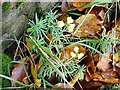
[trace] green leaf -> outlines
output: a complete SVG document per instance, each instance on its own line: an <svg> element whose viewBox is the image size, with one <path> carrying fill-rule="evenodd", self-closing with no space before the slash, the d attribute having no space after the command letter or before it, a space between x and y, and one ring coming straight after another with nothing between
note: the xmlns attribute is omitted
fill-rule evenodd
<svg viewBox="0 0 120 90"><path fill-rule="evenodd" d="M34 31L36 29L32 27L33 28L28 28L27 31L27 33L30 33Z"/></svg>
<svg viewBox="0 0 120 90"><path fill-rule="evenodd" d="M34 44L27 36L25 39L27 43L28 43L32 46L34 46Z"/></svg>
<svg viewBox="0 0 120 90"><path fill-rule="evenodd" d="M83 80L84 78L84 74L82 70L79 71L80 78L79 76L79 80Z"/></svg>

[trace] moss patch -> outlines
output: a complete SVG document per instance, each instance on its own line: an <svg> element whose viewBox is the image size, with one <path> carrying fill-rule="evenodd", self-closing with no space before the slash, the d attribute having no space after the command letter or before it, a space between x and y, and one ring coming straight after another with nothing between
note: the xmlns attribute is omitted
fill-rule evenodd
<svg viewBox="0 0 120 90"><path fill-rule="evenodd" d="M8 71L8 65L12 60L10 57L2 53L0 53L0 63L2 63L2 74L6 76L9 76ZM6 79L2 79L2 87L9 87L10 85L10 81Z"/></svg>
<svg viewBox="0 0 120 90"><path fill-rule="evenodd" d="M3 3L2 8L3 13L4 12L9 10L10 4L10 2L7 2Z"/></svg>

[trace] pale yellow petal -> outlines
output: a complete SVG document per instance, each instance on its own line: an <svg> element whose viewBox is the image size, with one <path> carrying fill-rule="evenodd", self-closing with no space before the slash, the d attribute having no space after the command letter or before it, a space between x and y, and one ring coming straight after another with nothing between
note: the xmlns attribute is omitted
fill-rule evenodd
<svg viewBox="0 0 120 90"><path fill-rule="evenodd" d="M57 23L60 28L61 26L61 28L65 25L63 21L58 21Z"/></svg>
<svg viewBox="0 0 120 90"><path fill-rule="evenodd" d="M72 57L76 57L76 54L74 52L70 52L70 54Z"/></svg>
<svg viewBox="0 0 120 90"><path fill-rule="evenodd" d="M77 59L81 59L84 55L85 54L81 53L80 54L79 53L77 57L79 58Z"/></svg>
<svg viewBox="0 0 120 90"><path fill-rule="evenodd" d="M73 17L67 17L67 24L70 24L74 22L75 21L71 18Z"/></svg>
<svg viewBox="0 0 120 90"><path fill-rule="evenodd" d="M75 52L77 53L79 51L79 47L75 46L74 49Z"/></svg>
<svg viewBox="0 0 120 90"><path fill-rule="evenodd" d="M68 27L69 32L73 32L75 25L76 24L70 24Z"/></svg>

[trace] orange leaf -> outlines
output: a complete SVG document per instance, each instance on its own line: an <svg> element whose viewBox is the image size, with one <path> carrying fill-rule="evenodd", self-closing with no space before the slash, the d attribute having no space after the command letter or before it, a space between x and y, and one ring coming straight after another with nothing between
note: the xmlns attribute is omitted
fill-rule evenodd
<svg viewBox="0 0 120 90"><path fill-rule="evenodd" d="M47 38L46 36L45 40L48 45L50 44L50 40L52 40L52 34L47 34Z"/></svg>
<svg viewBox="0 0 120 90"><path fill-rule="evenodd" d="M87 0L87 2L80 0L74 0L72 4L75 8L76 7L79 11L83 11L85 9L80 7L83 6L87 4L93 0L88 0L90 1Z"/></svg>
<svg viewBox="0 0 120 90"><path fill-rule="evenodd" d="M92 79L95 81L99 81L112 84L119 84L120 83L120 79L112 77L108 78L102 79L104 78L98 79Z"/></svg>
<svg viewBox="0 0 120 90"><path fill-rule="evenodd" d="M99 59L99 62L97 64L97 68L100 70L105 71L109 69L111 67L109 57L110 57L110 53L105 53L104 55L108 56L106 58L103 56L102 55Z"/></svg>
<svg viewBox="0 0 120 90"><path fill-rule="evenodd" d="M101 31L102 23L94 14L89 14L85 21L83 23L80 27L79 29L75 34L75 36L80 37L86 37L99 35L97 34ZM85 15L83 15L79 17L75 22L78 24L83 20L84 17L85 19Z"/></svg>
<svg viewBox="0 0 120 90"><path fill-rule="evenodd" d="M72 51L75 56L76 54L76 59L77 57L77 55L74 49L75 49L76 46L78 49L79 49L77 53L81 53L85 54L86 51L84 47L83 47L79 44L72 44L74 45L70 45L65 48L61 53L60 59L63 59L65 57L66 60L70 59L71 57L72 59L72 54L71 56L72 52L71 54ZM77 59L77 60L78 60L79 59Z"/></svg>

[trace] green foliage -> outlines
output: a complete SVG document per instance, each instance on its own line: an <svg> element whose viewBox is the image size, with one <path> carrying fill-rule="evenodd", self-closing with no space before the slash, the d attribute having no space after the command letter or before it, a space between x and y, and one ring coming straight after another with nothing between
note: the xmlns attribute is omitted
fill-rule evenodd
<svg viewBox="0 0 120 90"><path fill-rule="evenodd" d="M50 77L55 74L59 79L61 81L65 80L63 81L69 82L66 79L66 77L70 76L70 77L74 76L77 72L81 72L79 73L82 74L80 78L82 80L84 77L84 73L83 75L84 69L86 67L81 67L80 65L76 64L75 64L74 60L71 59L64 62L64 60L61 60L57 57L60 56L61 48L61 47L67 40L66 35L65 35L62 33L68 30L65 28L60 28L57 24L56 19L58 16L56 15L56 11L54 14L52 11L45 13L45 15L39 19L38 18L37 14L36 13L35 22L32 20L30 20L29 24L31 27L27 29L27 33L30 34L26 37L26 41L33 46L31 51L33 51L40 55L40 61L42 64L42 66L38 72L38 77L42 79L43 82L45 77ZM48 38L48 40L50 39L46 35L50 33L52 35L52 39L50 40L50 44L47 44L45 40L45 38ZM55 48L57 52L56 51L53 55L52 48ZM62 43L58 44L57 45L56 41L62 41Z"/></svg>
<svg viewBox="0 0 120 90"><path fill-rule="evenodd" d="M2 8L3 13L4 12L9 10L10 4L10 2L7 2L3 3Z"/></svg>
<svg viewBox="0 0 120 90"><path fill-rule="evenodd" d="M120 90L120 84L112 85L114 84L108 84L106 85L102 85L104 86L100 87L100 90Z"/></svg>
<svg viewBox="0 0 120 90"><path fill-rule="evenodd" d="M2 74L8 76L9 75L8 72L8 65L12 60L10 57L2 53L0 53L0 58L2 65ZM2 87L6 87L10 86L10 84L9 80L3 79L2 80Z"/></svg>

